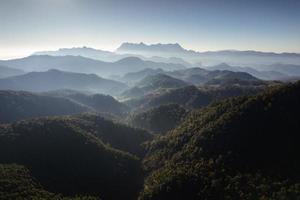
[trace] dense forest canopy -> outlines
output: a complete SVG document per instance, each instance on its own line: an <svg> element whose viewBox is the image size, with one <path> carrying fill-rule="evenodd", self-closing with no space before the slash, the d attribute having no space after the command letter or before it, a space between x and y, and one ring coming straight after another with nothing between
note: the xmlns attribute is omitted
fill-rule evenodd
<svg viewBox="0 0 300 200"><path fill-rule="evenodd" d="M300 110L300 81L298 83L271 89L259 95L233 98L219 102L193 113L179 126L164 136L158 137L148 144L148 153L144 161L145 167L149 172L140 199L298 199L300 194L299 175L300 164L299 155L300 150L298 145L300 138L299 134L300 124L298 115Z"/></svg>

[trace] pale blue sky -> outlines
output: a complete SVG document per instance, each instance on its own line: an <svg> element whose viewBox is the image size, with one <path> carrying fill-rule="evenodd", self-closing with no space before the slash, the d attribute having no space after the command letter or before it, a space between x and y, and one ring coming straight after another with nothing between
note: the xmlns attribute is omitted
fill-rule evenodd
<svg viewBox="0 0 300 200"><path fill-rule="evenodd" d="M9 58L23 56L38 50L52 50L62 47L85 46L108 50L114 50L123 42L168 43L180 43L184 48L200 51L229 49L270 51L279 52L300 52L300 1L296 0L189 0L182 1L172 0L41 0L0 0L0 58Z"/></svg>

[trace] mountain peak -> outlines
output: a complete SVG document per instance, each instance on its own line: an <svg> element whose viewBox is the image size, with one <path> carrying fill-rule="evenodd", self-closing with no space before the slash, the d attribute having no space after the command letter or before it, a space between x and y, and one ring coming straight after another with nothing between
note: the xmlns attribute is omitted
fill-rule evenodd
<svg viewBox="0 0 300 200"><path fill-rule="evenodd" d="M150 44L148 45L142 42L140 43L129 43L128 42L121 44L121 46L115 51L120 52L137 52L141 51L146 52L148 51L153 52L155 51L160 52L181 52L186 50L182 47L182 46L177 43L172 43L164 44L160 43L154 44Z"/></svg>

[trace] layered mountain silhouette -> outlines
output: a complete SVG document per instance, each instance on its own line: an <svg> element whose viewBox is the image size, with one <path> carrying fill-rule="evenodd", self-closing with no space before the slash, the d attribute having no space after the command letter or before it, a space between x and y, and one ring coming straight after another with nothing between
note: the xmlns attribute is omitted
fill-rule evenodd
<svg viewBox="0 0 300 200"><path fill-rule="evenodd" d="M31 72L23 75L0 79L0 89L21 90L36 92L42 92L51 90L66 89L82 90L89 91L95 93L111 94L113 95L118 93L122 91L128 87L125 84L115 81L102 78L94 74L87 74L68 72L57 70L52 69L44 72Z"/></svg>
<svg viewBox="0 0 300 200"><path fill-rule="evenodd" d="M5 78L7 77L20 75L26 73L23 70L12 68L4 66L0 66L0 78Z"/></svg>
<svg viewBox="0 0 300 200"><path fill-rule="evenodd" d="M56 97L65 98L70 100L76 103L83 105L87 107L92 111L104 114L107 113L107 114L111 114L117 117L121 117L125 115L130 111L129 107L113 98L112 96L100 94L85 94L85 93L73 90L54 90L56 91L51 91L43 93L44 94L48 96L52 96Z"/></svg>
<svg viewBox="0 0 300 200"><path fill-rule="evenodd" d="M171 44L160 44L162 43L148 45L143 43L124 43L115 51L118 53L130 53L148 56L179 57L186 60L193 63L201 62L202 64L209 65L213 65L218 64L224 62L235 65L251 65L272 64L280 62L286 64L299 64L300 58L300 54L294 53L274 53L270 52L248 51L226 50L220 51L202 52L198 52L191 50L187 50L182 47L177 43Z"/></svg>
<svg viewBox="0 0 300 200"><path fill-rule="evenodd" d="M227 86L215 88L216 87L208 87L200 88L193 86L188 86L170 90L159 94L151 95L146 95L141 97L128 100L124 102L134 110L146 110L157 107L162 105L175 104L181 105L187 109L198 109L206 106L213 102L228 98L229 97L243 96L247 96L259 93L265 89L265 87L257 87L249 86L251 87L231 86Z"/></svg>
<svg viewBox="0 0 300 200"><path fill-rule="evenodd" d="M144 152L140 144L147 140L151 139L151 135L144 131L133 129L123 125L119 125L95 115L79 115L71 117L61 117L47 118L24 121L9 125L1 125L0 134L0 150L0 163L15 163L24 166L30 170L30 174L46 189L53 192L71 196L88 194L99 196L105 199L135 199L141 186L143 178L141 171L141 165L137 157L144 155ZM9 193L1 188L0 192Z"/></svg>
<svg viewBox="0 0 300 200"><path fill-rule="evenodd" d="M145 77L136 83L135 86L125 91L121 94L121 96L126 97L136 97L145 95L151 93L157 92L161 92L165 90L183 87L188 85L189 84L179 79L174 78L165 74L160 73L156 74L154 72L154 75L149 75ZM143 73L139 75L143 76Z"/></svg>
<svg viewBox="0 0 300 200"><path fill-rule="evenodd" d="M0 65L4 64L3 65L20 69L27 71L43 71L51 69L56 69L66 71L82 73L92 73L107 77L111 75L123 75L127 73L142 70L147 68L151 68L155 69L159 68L167 70L171 70L182 69L186 67L180 64L166 63L162 63L149 61L145 61L139 58L135 57L127 57L122 59L115 62L105 62L84 57L80 56L59 56L39 55L35 55L19 59L8 60L4 61L0 61Z"/></svg>
<svg viewBox="0 0 300 200"><path fill-rule="evenodd" d="M67 99L47 96L31 93L30 92L6 91L0 90L0 123L7 123L12 122L23 119L50 116L67 115L72 114L92 111L86 106Z"/></svg>
<svg viewBox="0 0 300 200"><path fill-rule="evenodd" d="M299 103L300 99L300 82L295 84L268 90L262 94L250 97L235 98L216 103L192 114L183 123L163 137L158 137L153 141L149 143L149 152L144 162L150 173L145 182L144 189L139 199L203 199L258 199L262 198L269 199L297 199L299 195L299 150L299 121L298 114L300 110Z"/></svg>

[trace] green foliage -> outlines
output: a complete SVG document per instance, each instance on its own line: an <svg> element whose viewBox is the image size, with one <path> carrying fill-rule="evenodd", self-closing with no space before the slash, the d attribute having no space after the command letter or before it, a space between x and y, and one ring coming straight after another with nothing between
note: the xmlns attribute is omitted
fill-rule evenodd
<svg viewBox="0 0 300 200"><path fill-rule="evenodd" d="M85 196L79 197L64 197L61 195L55 194L47 191L42 188L30 174L29 170L22 166L14 164L6 165L0 164L0 200L20 200L24 199L41 200L39 199L48 200L56 199L59 200L101 200L98 198Z"/></svg>
<svg viewBox="0 0 300 200"><path fill-rule="evenodd" d="M73 102L67 99L53 97L34 94L32 93L19 91L0 91L0 123L6 123L15 121L23 119L46 116L61 115L73 114L78 113L87 112L88 108Z"/></svg>
<svg viewBox="0 0 300 200"><path fill-rule="evenodd" d="M124 116L122 115L126 114L129 110L129 109L126 105L119 102L111 96L107 95L100 94L88 95L80 93L73 93L75 94L64 95L65 98L68 98L79 103L89 107L97 112L111 113L111 114Z"/></svg>
<svg viewBox="0 0 300 200"><path fill-rule="evenodd" d="M151 95L145 96L141 98L131 100L126 102L127 105L136 109L147 109L155 107L166 104L178 104L182 106L186 107L190 109L196 109L204 107L208 105L213 102L224 99L229 97L240 96L246 96L256 94L264 89L260 87L248 87L232 86L216 88L208 87L197 88L196 86L188 86L181 88L175 89L156 95Z"/></svg>
<svg viewBox="0 0 300 200"><path fill-rule="evenodd" d="M128 123L131 125L135 127L142 128L150 131L154 133L163 133L174 128L177 125L187 116L188 112L186 109L181 106L177 104L166 104L168 105L163 105L143 112L134 114L128 118Z"/></svg>
<svg viewBox="0 0 300 200"><path fill-rule="evenodd" d="M2 125L0 129L0 163L15 163L26 166L41 185L51 191L65 195L87 195L100 196L106 199L135 199L141 186L143 179L143 175L139 159L135 155L140 156L144 153L141 147L141 143L152 137L144 131L137 130L105 120L97 115L77 115L79 116L45 118L23 121L18 122L10 125Z"/></svg>
<svg viewBox="0 0 300 200"><path fill-rule="evenodd" d="M144 160L145 168L149 173L144 185L144 189L140 196L142 200L175 199L272 199L300 199L300 159L299 155L300 149L299 145L300 137L299 133L300 91L300 82L292 85L270 89L263 93L255 96L234 98L215 103L191 114L181 125L164 136L157 137L147 145L149 152Z"/></svg>

